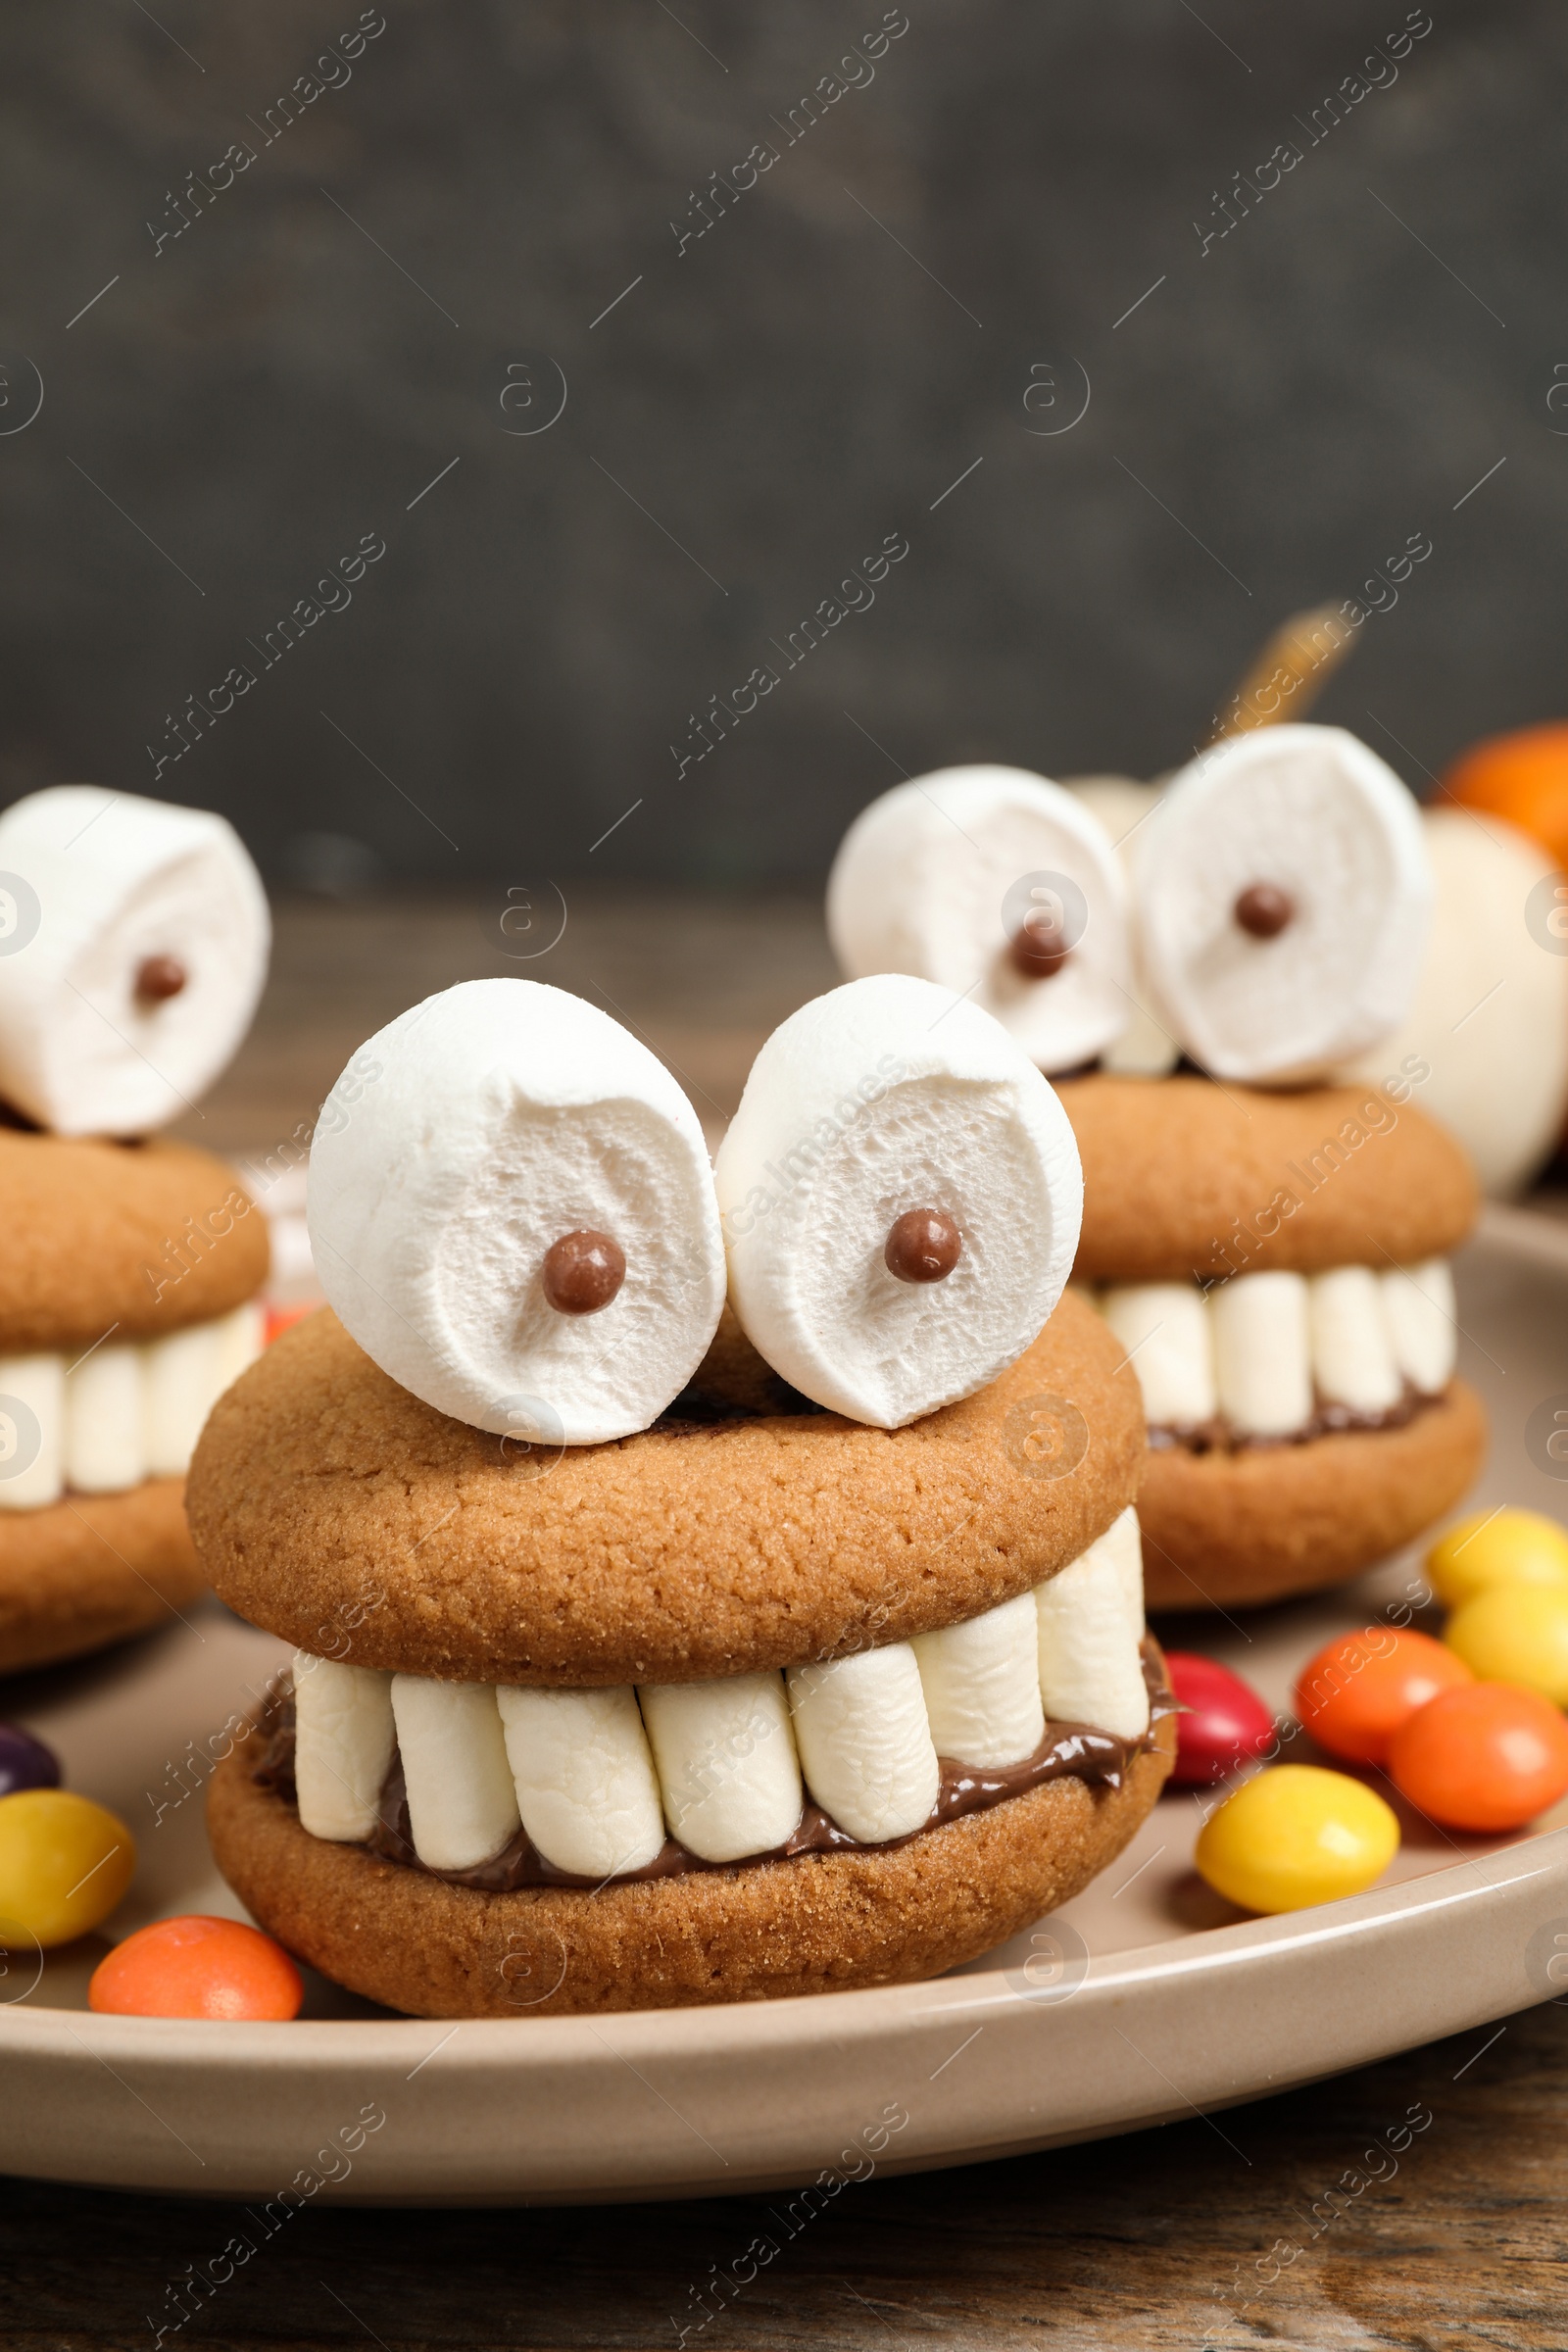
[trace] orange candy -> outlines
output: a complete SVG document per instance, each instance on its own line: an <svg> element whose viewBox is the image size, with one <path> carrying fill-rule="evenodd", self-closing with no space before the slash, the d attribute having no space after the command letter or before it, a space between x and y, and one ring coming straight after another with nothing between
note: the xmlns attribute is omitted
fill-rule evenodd
<svg viewBox="0 0 1568 2352"><path fill-rule="evenodd" d="M1445 1644L1414 1629L1398 1630L1384 1626L1338 1638L1317 1654L1301 1672L1295 1694L1298 1718L1320 1745L1338 1757L1354 1763L1381 1764L1387 1759L1392 1739L1412 1716L1442 1692L1474 1682L1470 1669Z"/></svg>
<svg viewBox="0 0 1568 2352"><path fill-rule="evenodd" d="M89 1985L89 2008L98 2013L249 2021L274 2021L294 2018L304 1997L299 1969L279 1944L254 1928L228 1919L194 1915L158 1921L126 1936L95 1970Z"/></svg>
<svg viewBox="0 0 1568 2352"><path fill-rule="evenodd" d="M1474 745L1452 764L1444 779L1445 786L1463 806L1496 814L1535 839L1560 867L1568 868L1568 722L1548 722L1506 733Z"/></svg>
<svg viewBox="0 0 1568 2352"><path fill-rule="evenodd" d="M269 1347L285 1332L316 1311L321 1302L318 1298L285 1305L269 1304L266 1309L265 1345Z"/></svg>
<svg viewBox="0 0 1568 2352"><path fill-rule="evenodd" d="M1410 1718L1394 1737L1389 1750L1389 1771L1398 1790L1431 1820L1446 1828L1488 1834L1522 1828L1568 1791L1568 1722L1541 1693L1503 1683L1472 1683L1446 1690Z"/></svg>

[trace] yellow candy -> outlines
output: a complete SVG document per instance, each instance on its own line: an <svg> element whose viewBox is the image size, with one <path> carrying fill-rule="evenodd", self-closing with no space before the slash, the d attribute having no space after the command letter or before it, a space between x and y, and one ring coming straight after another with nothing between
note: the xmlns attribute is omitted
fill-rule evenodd
<svg viewBox="0 0 1568 2352"><path fill-rule="evenodd" d="M1445 1629L1443 1640L1468 1665L1479 1680L1520 1685L1540 1692L1559 1707L1568 1706L1568 1588L1504 1584L1481 1590L1457 1608Z"/></svg>
<svg viewBox="0 0 1568 2352"><path fill-rule="evenodd" d="M1283 1912L1358 1893L1376 1883L1399 1846L1398 1821L1391 1807L1370 1788L1346 1775L1314 1766L1288 1764L1270 1768L1238 1788L1211 1816L1200 1833L1195 1856L1199 1871L1210 1886L1241 1907L1259 1913Z"/></svg>
<svg viewBox="0 0 1568 2352"><path fill-rule="evenodd" d="M34 1788L0 1797L0 1946L52 1946L70 1941L97 1926L121 1902L135 1869L136 1845L130 1833L110 1811L79 1795L59 1788Z"/></svg>
<svg viewBox="0 0 1568 2352"><path fill-rule="evenodd" d="M1568 1592L1568 1530L1539 1513L1507 1507L1494 1515L1476 1514L1459 1522L1446 1532L1428 1555L1427 1570L1435 1592L1448 1605L1455 1608L1477 1592L1502 1583L1551 1587Z"/></svg>

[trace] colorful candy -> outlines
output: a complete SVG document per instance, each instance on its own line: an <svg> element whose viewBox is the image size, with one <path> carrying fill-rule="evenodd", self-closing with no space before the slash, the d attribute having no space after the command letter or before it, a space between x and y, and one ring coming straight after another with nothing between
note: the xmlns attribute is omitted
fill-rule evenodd
<svg viewBox="0 0 1568 2352"><path fill-rule="evenodd" d="M1260 1697L1220 1662L1200 1654L1173 1650L1166 1652L1166 1664L1174 1695L1183 1711L1177 1718L1177 1757L1170 1779L1177 1786L1213 1786L1264 1752L1274 1734L1273 1720Z"/></svg>
<svg viewBox="0 0 1568 2352"><path fill-rule="evenodd" d="M248 2021L278 2021L296 2017L304 1995L299 1968L279 1944L253 1927L217 1916L192 1915L158 1921L131 1934L96 1968L89 1985L89 2006L97 2013Z"/></svg>
<svg viewBox="0 0 1568 2352"><path fill-rule="evenodd" d="M54 1788L33 1788L0 1797L0 1947L57 1946L90 1931L112 1912L126 1890L135 1868L136 1846L130 1833L112 1813L83 1796Z"/></svg>
<svg viewBox="0 0 1568 2352"><path fill-rule="evenodd" d="M1474 1514L1447 1530L1428 1555L1427 1570L1435 1592L1450 1608L1460 1605L1478 1592L1499 1584L1530 1584L1568 1592L1568 1532L1551 1519L1528 1510L1507 1508L1489 1514Z"/></svg>
<svg viewBox="0 0 1568 2352"><path fill-rule="evenodd" d="M1350 1777L1315 1766L1290 1764L1270 1768L1242 1786L1218 1807L1200 1832L1194 1859L1208 1885L1240 1906L1258 1913L1280 1913L1355 1894L1372 1886L1392 1861L1400 1841L1397 1818L1383 1798Z"/></svg>
<svg viewBox="0 0 1568 2352"><path fill-rule="evenodd" d="M1568 1705L1568 1589L1524 1585L1496 1585L1477 1592L1454 1611L1445 1630L1445 1642L1480 1681L1514 1684L1539 1692L1558 1707Z"/></svg>
<svg viewBox="0 0 1568 2352"><path fill-rule="evenodd" d="M1523 1827L1568 1791L1568 1722L1540 1691L1485 1680L1445 1691L1412 1717L1394 1737L1389 1753L1389 1773L1401 1793L1430 1819L1446 1827L1480 1833L1498 1833Z"/></svg>
<svg viewBox="0 0 1568 2352"><path fill-rule="evenodd" d="M0 1723L0 1797L23 1789L58 1787L62 1776L58 1760L47 1746L19 1726Z"/></svg>
<svg viewBox="0 0 1568 2352"><path fill-rule="evenodd" d="M1419 1631L1382 1626L1339 1637L1317 1653L1302 1671L1295 1692L1298 1717L1319 1745L1347 1761L1380 1765L1387 1757L1390 1740L1405 1721L1444 1690L1471 1682L1470 1666L1442 1642Z"/></svg>

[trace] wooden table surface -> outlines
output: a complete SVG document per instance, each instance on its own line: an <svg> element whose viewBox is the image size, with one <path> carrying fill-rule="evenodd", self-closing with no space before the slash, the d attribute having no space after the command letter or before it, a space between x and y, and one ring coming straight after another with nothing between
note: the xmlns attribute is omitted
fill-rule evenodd
<svg viewBox="0 0 1568 2352"><path fill-rule="evenodd" d="M1082 2347L1084 2352L1273 2345L1434 2352L1568 2347L1568 2007L1552 2004L1319 2085L1205 2119L1028 2159L854 2185L719 2315L703 2291L769 2224L759 2200L528 2212L307 2211L169 2342L186 2347L644 2346L764 2347ZM514 951L551 938L562 909L539 892L529 935L499 885L491 902L306 904L280 909L274 978L250 1043L185 1133L225 1152L267 1152L309 1120L342 1063L372 1029L423 994L460 979L509 971L573 988L632 1022L679 1074L714 1132L733 1108L753 1054L779 1017L835 977L814 906L788 901L716 904L674 894L572 894L564 937L529 961ZM175 2304L165 2289L228 2237L224 2207L9 2181L0 2211L0 2352L152 2346ZM1366 2155L1408 2117L1431 2116L1396 2161Z"/></svg>

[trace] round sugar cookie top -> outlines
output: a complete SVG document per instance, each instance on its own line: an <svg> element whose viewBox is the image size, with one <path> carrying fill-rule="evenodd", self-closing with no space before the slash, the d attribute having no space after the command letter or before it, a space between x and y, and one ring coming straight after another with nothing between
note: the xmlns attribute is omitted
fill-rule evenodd
<svg viewBox="0 0 1568 2352"><path fill-rule="evenodd" d="M197 1149L165 1140L128 1144L0 1129L0 1204L6 1235L0 1253L0 1354L80 1349L114 1334L116 1344L156 1338L223 1314L254 1295L268 1275L269 1244L265 1216L227 1164Z"/></svg>
<svg viewBox="0 0 1568 2352"><path fill-rule="evenodd" d="M1480 1205L1477 1180L1460 1144L1411 1102L1412 1079L1397 1072L1387 1085L1333 1086L1284 1093L1228 1086L1188 1074L1157 1079L1098 1074L1059 1084L1059 1098L1073 1126L1084 1167L1085 1214L1074 1274L1079 1281L1154 1282L1277 1269L1310 1272L1346 1264L1409 1264L1451 1251L1468 1234Z"/></svg>
<svg viewBox="0 0 1568 2352"><path fill-rule="evenodd" d="M224 1601L269 1632L344 1661L442 1678L565 1687L687 1681L781 1667L880 1645L974 1616L1045 1580L1078 1556L1135 1497L1145 1449L1140 1394L1118 1344L1087 1304L1066 1296L1032 1347L988 1389L893 1433L812 1409L756 1362L728 1316L693 1386L652 1429L605 1446L559 1448L483 1432L440 1414L382 1374L327 1310L284 1335L218 1404L189 1474L187 1504L201 1564Z"/></svg>

